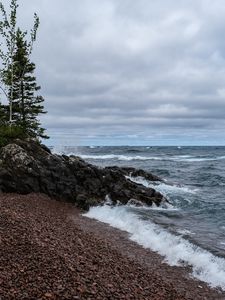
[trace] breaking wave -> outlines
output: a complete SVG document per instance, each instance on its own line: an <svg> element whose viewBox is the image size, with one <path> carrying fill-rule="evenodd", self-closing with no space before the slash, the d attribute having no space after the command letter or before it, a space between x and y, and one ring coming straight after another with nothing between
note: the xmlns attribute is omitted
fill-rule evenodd
<svg viewBox="0 0 225 300"><path fill-rule="evenodd" d="M133 161L137 160L144 161L148 160L169 161L190 162L213 161L225 159L225 156L211 157L197 157L188 155L168 156L142 156L138 155L134 156L129 155L109 154L102 155L84 154L80 154L78 155L84 159L103 160L111 160L109 159L120 161Z"/></svg>
<svg viewBox="0 0 225 300"><path fill-rule="evenodd" d="M111 159L121 161L141 160L160 160L160 158L158 157L154 157L140 156L136 156L118 155L113 154L99 155L90 155L92 154L85 155L81 154L80 156L84 159L88 159L103 160L107 159L107 160Z"/></svg>
<svg viewBox="0 0 225 300"><path fill-rule="evenodd" d="M225 260L215 256L209 252L191 243L183 238L182 235L177 236L169 232L157 225L149 221L143 220L132 212L130 210L128 206L121 206L111 207L106 205L99 207L92 207L84 216L98 220L129 233L130 235L130 239L146 248L149 248L165 257L165 261L169 264L173 266L177 265L178 266L184 265L192 267L192 274L194 277L206 282L212 287L219 287L225 290Z"/></svg>
<svg viewBox="0 0 225 300"><path fill-rule="evenodd" d="M199 190L195 189L191 189L186 186L171 184L166 184L168 183L157 181L159 182L151 182L140 176L141 177L136 177L126 176L127 178L136 183L141 184L147 187L153 188L159 192L167 196L170 194L180 194L187 193L194 194Z"/></svg>

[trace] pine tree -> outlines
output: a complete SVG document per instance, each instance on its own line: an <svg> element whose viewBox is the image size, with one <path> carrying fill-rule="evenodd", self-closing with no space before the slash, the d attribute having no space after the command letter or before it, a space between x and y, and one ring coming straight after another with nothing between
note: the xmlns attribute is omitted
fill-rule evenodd
<svg viewBox="0 0 225 300"><path fill-rule="evenodd" d="M3 126L5 123L6 115L4 107L0 102L0 126Z"/></svg>
<svg viewBox="0 0 225 300"><path fill-rule="evenodd" d="M31 63L29 59L33 49L33 45L36 40L36 36L39 25L39 19L36 13L34 15L34 23L32 28L30 31L30 37L29 41L24 40L27 33L18 29L17 24L17 16L18 0L10 0L9 5L9 12L0 0L0 39L0 89L3 93L8 103L5 105L0 105L0 140L2 136L7 141L14 138L37 137L47 138L44 133L44 129L40 127L40 123L38 119L39 114L44 113L43 106L44 99L36 94L40 88L36 83L36 79L33 74L35 69L35 64Z"/></svg>
<svg viewBox="0 0 225 300"><path fill-rule="evenodd" d="M0 147L4 146L7 143L8 139L6 138L7 132L7 119L9 114L8 111L8 106L4 105L0 102Z"/></svg>
<svg viewBox="0 0 225 300"><path fill-rule="evenodd" d="M0 57L2 61L2 65L3 69L0 70L0 78L2 82L2 79L4 68L7 68L10 63L12 67L14 48L15 50L15 40L16 24L17 6L18 8L17 0L11 0L10 5L10 12L8 16L7 13L2 2L0 2L0 11L2 16L2 20L0 20L0 34L6 42L3 45L4 48L5 46L5 51L2 50L2 47L0 48ZM7 93L7 87L2 87L1 85L1 89L7 97L8 98L9 106L9 121L10 127L12 124L12 94ZM13 86L13 68L11 68L11 70L10 85ZM0 43L1 47L3 43Z"/></svg>
<svg viewBox="0 0 225 300"><path fill-rule="evenodd" d="M40 121L38 120L38 116L45 113L43 104L44 100L42 96L36 94L40 90L40 86L37 85L35 76L34 75L35 68L35 64L30 61L29 56L30 54L29 45L25 39L26 33L27 32L23 32L18 28L16 32L15 52L12 60L13 64L9 65L8 69L4 71L3 78L4 84L10 86L9 90L10 95L12 95L12 99L13 113L12 118L14 122L14 125L19 126L23 131L25 135L31 137L35 137L48 138L44 133L44 128L40 127ZM13 86L10 85L12 70L13 68Z"/></svg>

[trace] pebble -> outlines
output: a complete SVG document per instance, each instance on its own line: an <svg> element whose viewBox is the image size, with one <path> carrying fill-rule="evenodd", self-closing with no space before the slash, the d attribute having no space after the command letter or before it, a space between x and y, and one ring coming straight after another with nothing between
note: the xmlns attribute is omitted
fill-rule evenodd
<svg viewBox="0 0 225 300"><path fill-rule="evenodd" d="M107 239L86 230L81 225L79 211L67 203L58 202L43 195L33 194L24 196L20 195L0 194L0 295L1 300L33 300L38 299L42 300L99 299L106 299L175 300L225 299L222 294L212 292L201 285L201 289L191 293L192 285L187 286L187 292L180 292L176 286L176 281L172 284L166 280L160 272L160 265L158 272L150 271L118 250L110 242L110 237ZM90 221L86 218L84 223Z"/></svg>

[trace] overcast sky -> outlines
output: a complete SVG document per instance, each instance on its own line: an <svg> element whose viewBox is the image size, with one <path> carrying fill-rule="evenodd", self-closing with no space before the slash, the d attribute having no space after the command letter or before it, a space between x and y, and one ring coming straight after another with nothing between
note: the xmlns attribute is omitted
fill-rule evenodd
<svg viewBox="0 0 225 300"><path fill-rule="evenodd" d="M23 29L30 28L34 10L39 15L41 23L32 58L36 65L37 82L42 86L41 93L45 98L45 104L48 114L42 118L42 122L51 138L48 144L85 145L119 145L194 145L225 144L225 0L219 0L73 0L19 0L19 21Z"/></svg>

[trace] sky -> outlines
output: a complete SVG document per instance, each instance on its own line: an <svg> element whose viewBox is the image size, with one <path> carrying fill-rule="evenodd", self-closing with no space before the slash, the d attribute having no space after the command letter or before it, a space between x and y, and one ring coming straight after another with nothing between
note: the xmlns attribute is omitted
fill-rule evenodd
<svg viewBox="0 0 225 300"><path fill-rule="evenodd" d="M37 81L42 87L40 94L45 97L45 107L48 113L40 119L50 138L46 143L50 145L215 145L225 145L225 4L224 0L99 0L18 0L18 22L22 29L29 29L32 25L32 16L35 11L41 19L37 39L31 59L36 65ZM2 0L7 8L9 0Z"/></svg>

